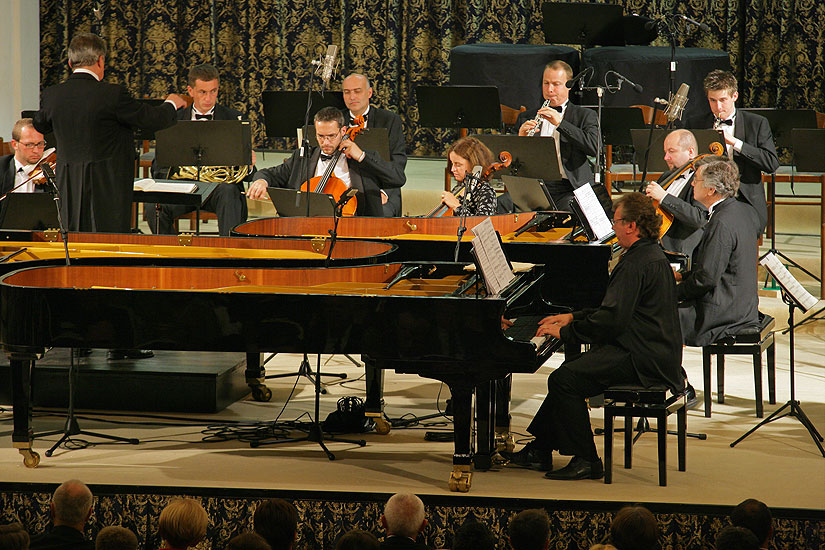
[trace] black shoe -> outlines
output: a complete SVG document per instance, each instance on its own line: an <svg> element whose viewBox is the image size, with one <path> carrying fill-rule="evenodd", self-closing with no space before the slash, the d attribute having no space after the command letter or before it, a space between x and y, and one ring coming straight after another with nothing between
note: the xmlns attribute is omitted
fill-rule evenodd
<svg viewBox="0 0 825 550"><path fill-rule="evenodd" d="M110 360L133 359L139 359L150 358L154 356L153 350L136 350L114 349L108 350L107 358Z"/></svg>
<svg viewBox="0 0 825 550"><path fill-rule="evenodd" d="M601 459L589 461L575 455L566 466L558 470L545 473L545 478L557 480L601 479L604 475L604 471Z"/></svg>
<svg viewBox="0 0 825 550"><path fill-rule="evenodd" d="M690 410L696 408L700 403L700 401L693 386L688 383L686 387L685 393L686 399L686 409Z"/></svg>
<svg viewBox="0 0 825 550"><path fill-rule="evenodd" d="M552 470L552 451L539 448L533 441L524 446L520 451L516 452L501 451L499 454L504 458L507 459L509 464L541 471L548 471Z"/></svg>

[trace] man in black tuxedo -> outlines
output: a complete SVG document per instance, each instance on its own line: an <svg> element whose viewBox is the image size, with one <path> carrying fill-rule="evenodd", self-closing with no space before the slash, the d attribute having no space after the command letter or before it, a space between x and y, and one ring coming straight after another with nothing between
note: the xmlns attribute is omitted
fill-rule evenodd
<svg viewBox="0 0 825 550"><path fill-rule="evenodd" d="M34 128L30 118L25 118L17 121L13 127L11 145L14 153L0 157L0 197L28 180L37 162L41 160L45 146L45 137ZM41 192L45 190L43 186L29 182L16 189L14 192ZM4 213L6 204L4 200L0 206Z"/></svg>
<svg viewBox="0 0 825 550"><path fill-rule="evenodd" d="M193 105L177 111L177 120L241 120L242 114L238 111L217 103L220 82L218 70L209 63L193 66L189 71L187 92L193 99ZM217 186L200 209L216 213L218 220L219 235L228 236L232 228L246 221L248 213L243 181L223 182ZM178 217L193 211L195 207L186 205L164 204L158 209L154 203L145 204L146 218L151 231L163 234L174 234L174 220ZM158 179L187 179L181 177L176 168L160 167L153 165L153 176Z"/></svg>
<svg viewBox="0 0 825 550"><path fill-rule="evenodd" d="M428 550L427 544L416 542L418 536L427 524L423 502L415 494L397 493L390 497L385 505L380 521L387 534L381 544L381 550Z"/></svg>
<svg viewBox="0 0 825 550"><path fill-rule="evenodd" d="M780 166L769 123L766 118L751 112L738 111L735 107L735 103L739 96L737 80L732 73L716 69L709 73L704 80L704 86L711 112L703 115L687 118L684 123L684 127L690 129L721 129L724 133L729 157L733 159L739 170L741 184L737 198L753 207L757 214L760 224L757 236L761 234L767 223L767 206L761 172L772 173Z"/></svg>
<svg viewBox="0 0 825 550"><path fill-rule="evenodd" d="M93 495L87 486L79 480L70 480L63 483L55 490L50 506L50 513L53 526L51 530L42 534L32 537L29 547L32 550L94 550L95 546L93 542L84 538L84 527L91 514L93 505Z"/></svg>
<svg viewBox="0 0 825 550"><path fill-rule="evenodd" d="M682 253L691 257L702 236L702 227L706 224L707 214L706 207L694 199L692 183L695 173L693 167L685 168L688 163L696 158L698 147L695 137L689 130L677 129L668 134L664 141L664 159L670 169L662 175L657 182L651 182L645 188L646 195L659 202L661 210L673 216L672 224L661 240L663 247L668 251ZM670 180L666 190L661 186Z"/></svg>
<svg viewBox="0 0 825 550"><path fill-rule="evenodd" d="M180 96L171 93L162 106L153 107L134 100L124 86L103 82L106 48L102 39L95 34L81 33L72 38L68 51L68 60L73 73L65 82L45 89L42 94L40 111L34 117L34 126L42 135L54 131L57 149L57 185L60 192L62 217L69 231L128 232L130 228L132 197L135 166L134 127L157 131L175 123L174 111L186 104Z"/></svg>
<svg viewBox="0 0 825 550"><path fill-rule="evenodd" d="M761 226L754 210L734 198L739 187L738 170L731 161L723 157L706 157L697 162L697 172L693 182L695 198L707 207L710 217L696 251L690 271L683 274L677 273L676 278L681 281L677 288L677 296L681 303L679 311L684 344L691 346L703 346L746 330L759 329L757 264L758 250L755 234Z"/></svg>
<svg viewBox="0 0 825 550"><path fill-rule="evenodd" d="M592 110L575 105L569 101L569 90L565 85L573 76L572 68L563 61L557 60L546 65L542 80L542 91L544 99L549 101L549 106L521 113L517 121L519 136L527 136L531 129L535 131L534 136L550 136L556 140L558 159L562 168L562 180L546 182L552 197L558 208L569 210L569 202L573 195L573 190L587 184L596 186L595 178L587 157L596 156L598 145L598 122L596 113ZM538 123L534 119L538 114L541 118Z"/></svg>
<svg viewBox="0 0 825 550"><path fill-rule="evenodd" d="M388 128L390 161L385 161L376 151L365 151L366 155L359 168L362 174L374 180L379 185L383 206L383 215L387 217L396 217L402 215L401 187L406 183L405 168L407 160L406 147L401 118L393 112L370 105L373 90L367 77L361 74L353 73L343 79L342 86L344 101L348 111L344 113L348 123L352 125L355 118L359 116L365 116L365 128Z"/></svg>
<svg viewBox="0 0 825 550"><path fill-rule="evenodd" d="M364 168L367 162L367 153L351 140L345 138L345 126L343 113L334 107L325 107L317 112L314 118L314 125L319 146L309 149L309 178L323 175L337 150L342 152L335 164L333 175L342 180L349 187L357 190L357 215L374 216L383 216L383 209L379 184ZM264 197L269 186L284 188L298 189L305 180L303 161L300 149L295 151L289 159L277 166L260 170L255 173L246 195L251 199L260 199Z"/></svg>

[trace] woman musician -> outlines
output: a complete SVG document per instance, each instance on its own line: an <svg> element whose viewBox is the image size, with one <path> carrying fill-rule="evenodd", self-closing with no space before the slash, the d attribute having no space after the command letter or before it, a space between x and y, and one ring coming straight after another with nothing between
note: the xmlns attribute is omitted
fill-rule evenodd
<svg viewBox="0 0 825 550"><path fill-rule="evenodd" d="M478 139L471 137L464 137L455 142L448 151L452 174L458 183L451 192L443 191L441 196L442 202L453 210L455 216L488 216L496 213L496 194L492 187L486 181L478 181L472 178L472 172L474 167L480 166L483 172L487 170L494 161L493 153Z"/></svg>

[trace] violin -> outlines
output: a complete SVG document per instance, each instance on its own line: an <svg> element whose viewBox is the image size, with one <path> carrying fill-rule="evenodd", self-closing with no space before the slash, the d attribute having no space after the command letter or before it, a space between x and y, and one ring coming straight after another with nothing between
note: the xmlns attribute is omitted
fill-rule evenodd
<svg viewBox="0 0 825 550"><path fill-rule="evenodd" d="M321 193L332 195L336 202L340 200L341 197L349 188L344 181L333 175L335 167L342 153L341 149L339 148L333 153L332 158L323 175L313 177L307 182L303 182L300 188L301 191L306 191L311 188L316 193ZM352 140L365 128L365 120L362 115L353 119L354 125L347 128L343 139L348 139ZM354 197L343 206L341 215L346 217L354 216L357 209L357 199Z"/></svg>
<svg viewBox="0 0 825 550"><path fill-rule="evenodd" d="M497 171L510 166L512 159L512 155L506 151L502 151L499 155L500 162L494 162L489 166L480 174L479 179L487 181L492 174ZM442 201L438 206L424 217L441 217L453 215L453 209L448 206ZM453 195L457 195L465 190L469 179L465 176L464 180L456 185L451 191Z"/></svg>
<svg viewBox="0 0 825 550"><path fill-rule="evenodd" d="M36 163L34 168L27 179L0 197L1 202L8 194L13 192L19 188L31 183L35 185L45 185L47 182L46 177L43 173L43 165L48 164L54 172L56 169L56 148L52 148L44 152L44 156Z"/></svg>

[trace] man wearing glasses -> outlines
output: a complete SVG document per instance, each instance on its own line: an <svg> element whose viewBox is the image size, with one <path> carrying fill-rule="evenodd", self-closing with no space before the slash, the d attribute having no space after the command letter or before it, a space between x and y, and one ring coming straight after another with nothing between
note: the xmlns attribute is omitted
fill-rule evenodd
<svg viewBox="0 0 825 550"><path fill-rule="evenodd" d="M11 144L14 154L0 157L0 196L12 191L17 192L41 192L45 190L43 187L30 182L24 184L29 178L37 163L41 158L44 152L45 144L44 136L33 127L31 118L25 118L17 121L13 127Z"/></svg>

